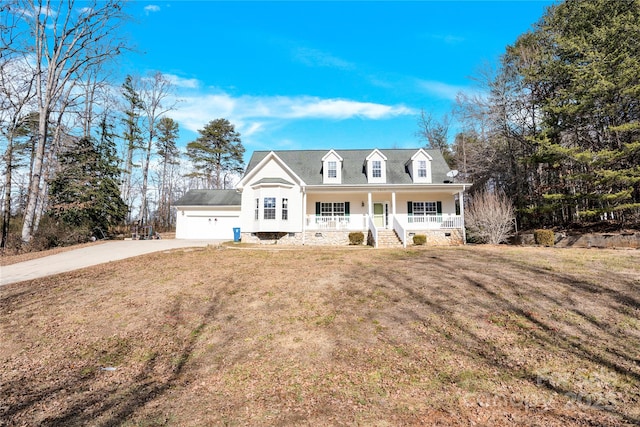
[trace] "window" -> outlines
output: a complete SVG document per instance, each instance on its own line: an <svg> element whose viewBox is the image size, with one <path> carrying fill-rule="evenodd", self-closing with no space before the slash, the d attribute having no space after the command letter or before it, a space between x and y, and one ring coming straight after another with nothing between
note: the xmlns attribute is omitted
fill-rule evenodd
<svg viewBox="0 0 640 427"><path fill-rule="evenodd" d="M282 201L282 220L288 220L288 200L287 198L283 198Z"/></svg>
<svg viewBox="0 0 640 427"><path fill-rule="evenodd" d="M343 159L333 150L332 149L322 157L322 174L323 184L341 184L342 166Z"/></svg>
<svg viewBox="0 0 640 427"><path fill-rule="evenodd" d="M337 178L337 162L333 161L329 161L328 163L327 176L329 178Z"/></svg>
<svg viewBox="0 0 640 427"><path fill-rule="evenodd" d="M263 218L266 220L272 219L276 219L276 198L272 197L265 197L264 200L264 205Z"/></svg>
<svg viewBox="0 0 640 427"><path fill-rule="evenodd" d="M413 215L437 215L437 202L413 202L413 210L412 208Z"/></svg>
<svg viewBox="0 0 640 427"><path fill-rule="evenodd" d="M259 215L260 199L258 198L254 200L256 200L255 213L255 218L254 218L256 221L259 220Z"/></svg>
<svg viewBox="0 0 640 427"><path fill-rule="evenodd" d="M373 160L372 163L372 177L375 178L381 178L382 176L382 162L379 160Z"/></svg>
<svg viewBox="0 0 640 427"><path fill-rule="evenodd" d="M427 163L425 160L422 160L418 161L418 177L421 178L426 178L427 176Z"/></svg>
<svg viewBox="0 0 640 427"><path fill-rule="evenodd" d="M320 204L320 212L321 216L345 216L345 202L325 203L324 202Z"/></svg>

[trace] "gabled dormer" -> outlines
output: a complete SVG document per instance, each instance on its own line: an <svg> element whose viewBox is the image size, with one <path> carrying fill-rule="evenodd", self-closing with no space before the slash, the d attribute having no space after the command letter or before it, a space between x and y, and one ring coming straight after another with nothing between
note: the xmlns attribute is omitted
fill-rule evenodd
<svg viewBox="0 0 640 427"><path fill-rule="evenodd" d="M377 149L373 150L366 159L366 172L368 183L386 183L386 167L387 157L383 154Z"/></svg>
<svg viewBox="0 0 640 427"><path fill-rule="evenodd" d="M322 164L323 184L342 184L342 167L343 159L332 148L322 159Z"/></svg>
<svg viewBox="0 0 640 427"><path fill-rule="evenodd" d="M432 171L431 164L433 159L424 149L420 149L415 153L407 163L407 168L412 178L413 183L432 183Z"/></svg>

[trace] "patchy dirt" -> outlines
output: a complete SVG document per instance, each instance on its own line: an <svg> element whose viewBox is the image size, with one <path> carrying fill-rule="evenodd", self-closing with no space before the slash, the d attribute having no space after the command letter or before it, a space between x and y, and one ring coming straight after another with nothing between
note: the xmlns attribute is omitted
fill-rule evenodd
<svg viewBox="0 0 640 427"><path fill-rule="evenodd" d="M640 424L640 251L469 246L454 248L422 248L414 250L330 249L295 250L209 249L154 254L44 279L0 288L0 425L375 425L460 425L611 426Z"/></svg>

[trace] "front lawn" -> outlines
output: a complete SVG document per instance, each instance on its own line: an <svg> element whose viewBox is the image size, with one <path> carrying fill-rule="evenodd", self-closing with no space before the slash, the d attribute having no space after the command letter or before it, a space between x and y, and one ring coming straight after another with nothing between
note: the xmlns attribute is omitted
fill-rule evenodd
<svg viewBox="0 0 640 427"><path fill-rule="evenodd" d="M640 251L468 246L464 247L385 250L342 248L212 248L155 254L0 288L0 426L7 425L303 425L603 425L631 425L640 423Z"/></svg>

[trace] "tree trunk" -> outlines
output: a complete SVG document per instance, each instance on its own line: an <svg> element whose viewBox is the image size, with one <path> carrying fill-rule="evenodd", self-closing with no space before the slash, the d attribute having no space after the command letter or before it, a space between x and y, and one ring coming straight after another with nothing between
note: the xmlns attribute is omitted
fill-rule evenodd
<svg viewBox="0 0 640 427"><path fill-rule="evenodd" d="M41 182L48 129L48 124L49 112L47 108L41 107L39 111L39 124L33 167L29 186L27 204L24 215L24 219L21 238L24 244L28 244L32 239L36 228L36 215L38 206L43 195L42 193Z"/></svg>
<svg viewBox="0 0 640 427"><path fill-rule="evenodd" d="M7 149L4 157L6 162L5 185L5 189L2 224L2 233L0 241L0 249L6 248L9 231L9 227L11 218L11 192L12 188L13 150L13 137L9 136L7 144Z"/></svg>
<svg viewBox="0 0 640 427"><path fill-rule="evenodd" d="M150 133L147 146L146 148L145 159L143 167L143 178L141 200L140 218L140 223L143 224L147 218L148 210L147 203L148 177L150 159L151 155L152 145L154 134L152 129L148 132Z"/></svg>

